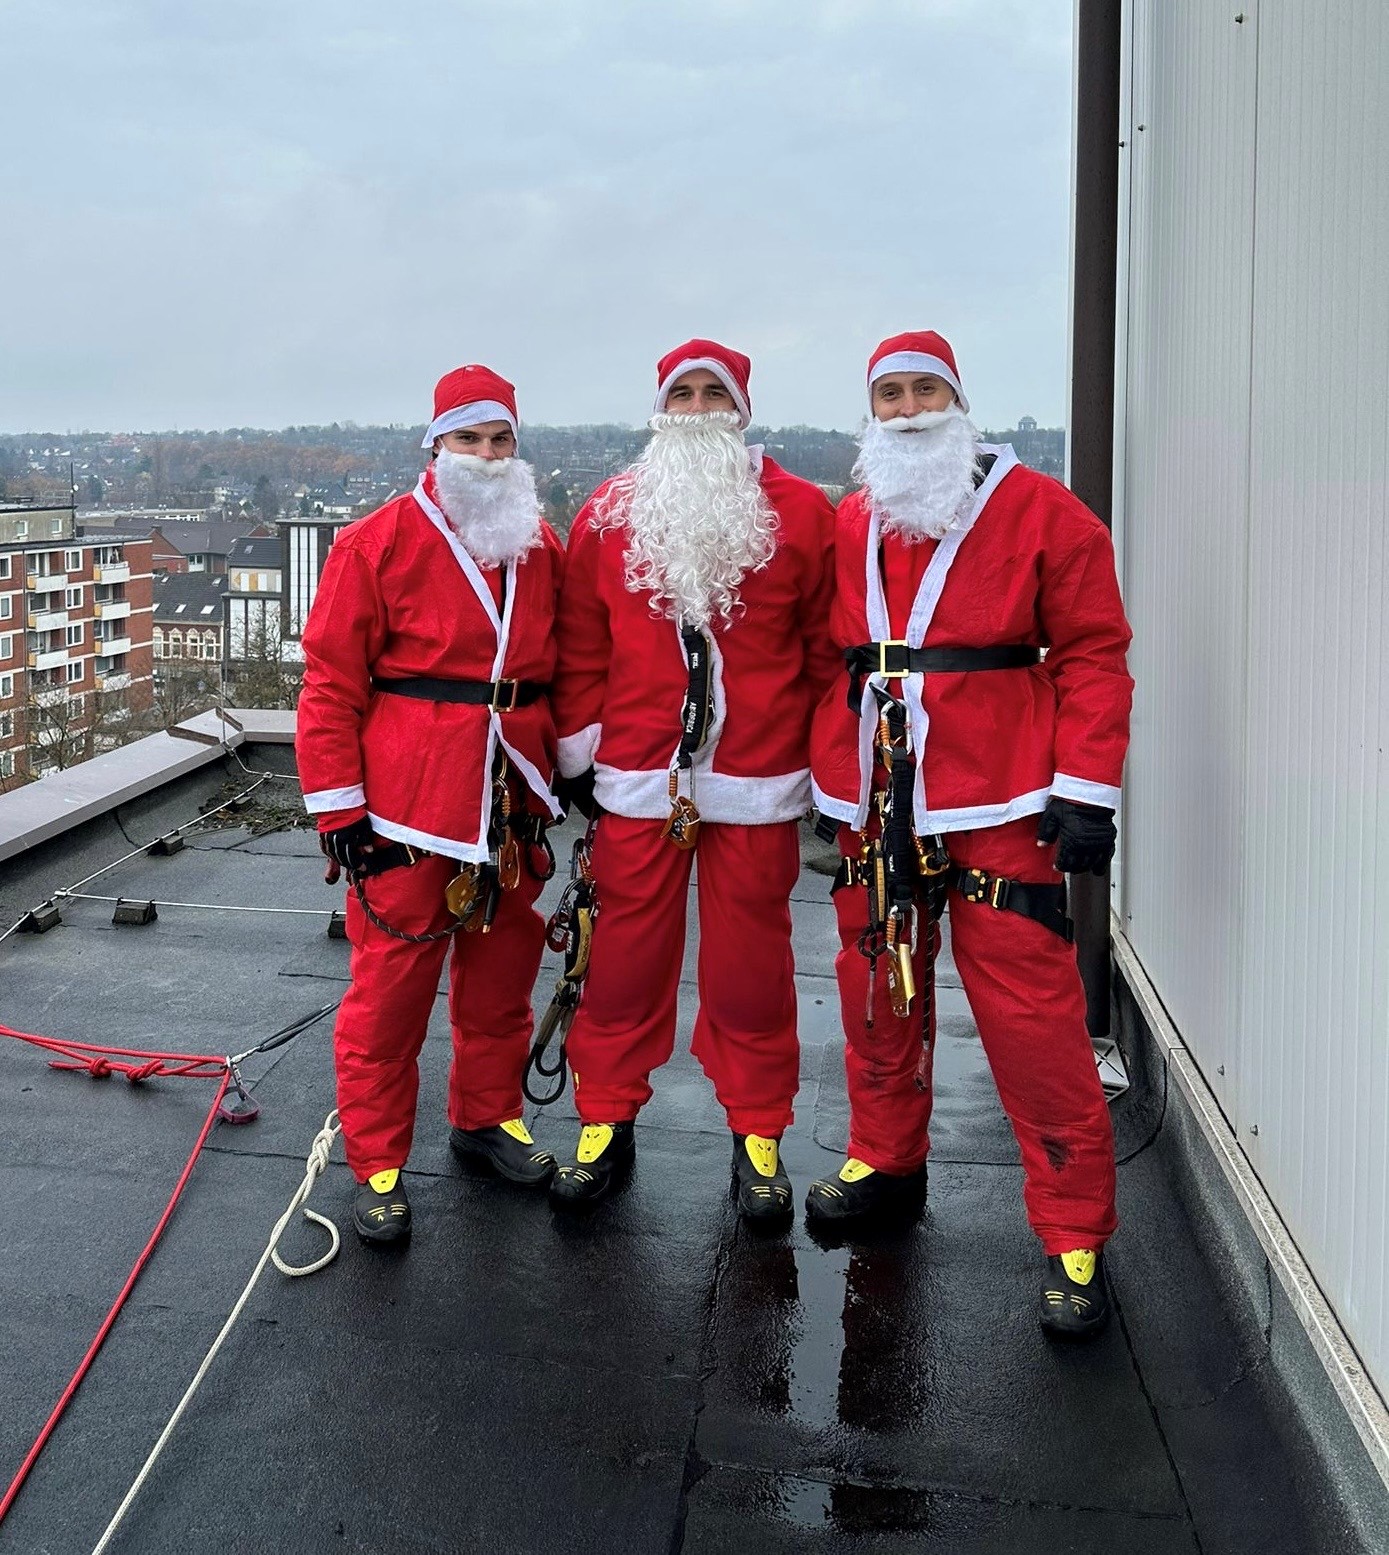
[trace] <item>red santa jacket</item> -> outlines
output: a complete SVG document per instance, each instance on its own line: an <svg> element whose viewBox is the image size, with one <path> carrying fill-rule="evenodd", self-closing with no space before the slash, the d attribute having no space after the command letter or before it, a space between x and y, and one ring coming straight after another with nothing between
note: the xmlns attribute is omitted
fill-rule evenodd
<svg viewBox="0 0 1389 1555"><path fill-rule="evenodd" d="M415 490L344 529L331 547L303 635L306 668L297 721L296 754L307 810L341 823L364 813L378 834L465 861L486 859L494 752L500 743L533 796L531 808L559 815L549 789L555 754L554 726L547 699L502 713L483 706L424 701L372 689L372 677L551 681L554 665L554 618L563 564L562 544L546 525L542 543L502 570L481 568L464 549L436 504L428 473Z"/></svg>
<svg viewBox="0 0 1389 1555"><path fill-rule="evenodd" d="M833 583L833 509L819 489L766 459L760 460L760 484L779 518L776 548L766 567L743 577L738 589L744 608L729 625L717 624L710 630L713 712L708 738L694 758L694 799L708 822L768 824L801 816L810 806L808 739L811 715L821 691L840 670L840 659L828 639L828 616ZM633 818L665 818L669 811L668 775L679 744L688 670L680 634L672 619L652 614L648 593L630 593L625 583L626 530L594 526L594 506L608 488L604 485L577 516L570 539L559 617L559 656L552 697L559 734L559 771L569 777L596 765L596 798L605 810Z"/></svg>
<svg viewBox="0 0 1389 1555"><path fill-rule="evenodd" d="M1043 809L1050 795L1116 808L1126 748L1132 685L1124 660L1131 637L1120 598L1110 537L1104 527L1064 486L1021 465L1010 446L983 448L997 457L962 524L940 541L910 545L880 534L865 491L850 493L839 506L836 530L837 593L830 631L839 649L873 641L904 640L913 647L1031 644L1047 650L1044 662L1029 668L909 676L890 682L875 674L866 684L901 686L916 763L915 823L919 833L944 832L997 825ZM821 811L862 829L868 812L876 702L866 690L860 715L848 707L843 673L816 709L812 743L815 801Z"/></svg>

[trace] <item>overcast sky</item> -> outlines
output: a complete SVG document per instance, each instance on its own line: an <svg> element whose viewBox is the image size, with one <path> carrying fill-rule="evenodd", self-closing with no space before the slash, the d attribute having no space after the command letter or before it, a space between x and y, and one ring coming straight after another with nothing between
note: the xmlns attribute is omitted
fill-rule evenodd
<svg viewBox="0 0 1389 1555"><path fill-rule="evenodd" d="M713 335L751 355L756 419L852 428L862 415L865 356L884 334L936 326L952 337L977 423L1003 427L1027 412L1052 425L1065 416L1072 0L495 0L490 4L340 1L0 0L0 430L157 429L426 420L434 379L462 361L482 360L518 383L522 418L535 422L643 421L649 412L656 356L690 335Z"/></svg>

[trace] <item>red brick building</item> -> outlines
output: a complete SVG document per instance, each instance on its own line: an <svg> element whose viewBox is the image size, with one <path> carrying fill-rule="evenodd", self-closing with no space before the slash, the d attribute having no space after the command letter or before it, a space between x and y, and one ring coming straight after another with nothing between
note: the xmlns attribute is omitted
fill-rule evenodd
<svg viewBox="0 0 1389 1555"><path fill-rule="evenodd" d="M0 783L39 775L56 768L67 767L120 741L122 727L149 708L152 698L152 547L150 539L89 535L0 546Z"/></svg>

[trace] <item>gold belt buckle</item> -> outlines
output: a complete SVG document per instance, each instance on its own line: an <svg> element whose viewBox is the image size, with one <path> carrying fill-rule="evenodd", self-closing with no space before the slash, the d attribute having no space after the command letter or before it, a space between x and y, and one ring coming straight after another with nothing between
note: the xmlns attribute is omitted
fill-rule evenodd
<svg viewBox="0 0 1389 1555"><path fill-rule="evenodd" d="M498 712L515 710L517 708L520 689L520 681L513 679L511 680L499 680L494 683L493 695L490 704L491 710ZM509 699L504 703L501 698L505 692Z"/></svg>
<svg viewBox="0 0 1389 1555"><path fill-rule="evenodd" d="M887 654L889 649L901 649L905 652L911 651L907 640L888 640L877 643L879 662L877 673L887 678L896 678L912 673L904 666L898 669L891 669L887 663Z"/></svg>

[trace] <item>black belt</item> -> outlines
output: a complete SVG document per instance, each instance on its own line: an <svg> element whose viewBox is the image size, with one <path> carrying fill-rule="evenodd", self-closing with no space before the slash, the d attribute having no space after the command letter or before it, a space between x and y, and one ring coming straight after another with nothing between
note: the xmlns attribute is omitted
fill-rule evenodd
<svg viewBox="0 0 1389 1555"><path fill-rule="evenodd" d="M994 875L976 868L954 867L949 874L949 885L968 902L985 904L999 911L1009 911L1038 922L1071 944L1074 939L1073 924L1067 913L1067 894L1065 885L1020 881ZM832 885L832 893L844 888L869 883L861 862L856 856L842 857Z"/></svg>
<svg viewBox="0 0 1389 1555"><path fill-rule="evenodd" d="M1036 645L1017 643L982 647L952 646L912 648L903 640L864 643L844 650L844 660L849 673L848 705L856 714L861 708L863 678L873 673L894 678L909 674L960 673L1002 670L1028 667L1040 663L1041 651Z"/></svg>
<svg viewBox="0 0 1389 1555"><path fill-rule="evenodd" d="M509 711L533 704L548 691L546 684L524 680L485 681L426 677L374 678L372 684L374 690L426 701L487 706L496 711Z"/></svg>

